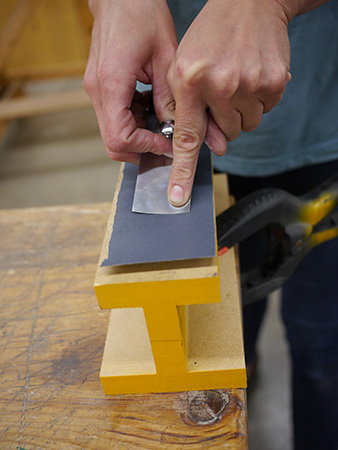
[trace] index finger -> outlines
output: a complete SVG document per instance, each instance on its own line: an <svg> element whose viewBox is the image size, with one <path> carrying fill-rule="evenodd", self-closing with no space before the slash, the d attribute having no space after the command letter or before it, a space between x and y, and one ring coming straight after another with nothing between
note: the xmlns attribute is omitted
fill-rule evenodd
<svg viewBox="0 0 338 450"><path fill-rule="evenodd" d="M205 104L197 94L193 95L181 95L178 92L176 96L175 129L173 137L173 162L168 185L168 198L171 204L175 206L182 206L187 203L190 198L200 149L205 137L207 128L207 114Z"/></svg>

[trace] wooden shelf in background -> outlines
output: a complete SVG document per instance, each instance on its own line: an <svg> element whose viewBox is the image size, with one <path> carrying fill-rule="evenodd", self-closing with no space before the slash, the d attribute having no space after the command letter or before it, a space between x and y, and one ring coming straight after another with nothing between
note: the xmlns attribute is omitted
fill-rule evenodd
<svg viewBox="0 0 338 450"><path fill-rule="evenodd" d="M72 90L45 94L30 96L25 96L1 100L0 101L0 121L6 121L24 117L28 117L78 109L93 107L87 94L81 89L76 90Z"/></svg>

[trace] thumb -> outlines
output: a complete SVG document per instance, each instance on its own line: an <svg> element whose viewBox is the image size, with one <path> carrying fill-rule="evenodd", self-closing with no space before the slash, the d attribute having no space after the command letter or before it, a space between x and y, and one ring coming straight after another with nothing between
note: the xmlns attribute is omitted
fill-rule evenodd
<svg viewBox="0 0 338 450"><path fill-rule="evenodd" d="M169 68L170 62L168 61L162 61L162 67L156 73L157 76L152 80L153 100L156 116L160 122L169 120L173 120L175 116L175 101L169 87L167 80L167 73Z"/></svg>
<svg viewBox="0 0 338 450"><path fill-rule="evenodd" d="M173 139L173 162L168 185L168 199L173 206L184 206L189 200L191 195L200 148L204 140L207 128L207 114L205 108L202 104L196 104L190 100L190 104L187 97L184 103L176 102L175 125L175 129Z"/></svg>

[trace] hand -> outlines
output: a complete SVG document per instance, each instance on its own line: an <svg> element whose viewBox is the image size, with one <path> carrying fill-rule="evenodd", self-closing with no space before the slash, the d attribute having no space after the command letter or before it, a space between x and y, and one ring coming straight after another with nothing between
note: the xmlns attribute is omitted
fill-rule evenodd
<svg viewBox="0 0 338 450"><path fill-rule="evenodd" d="M90 6L94 19L91 48L84 80L84 88L89 95L95 109L102 137L109 155L112 159L137 163L141 152L151 152L159 154L171 152L171 142L164 137L144 129L144 97L135 96L136 82L140 81L144 83L153 85L153 98L156 115L160 121L174 119L174 102L167 83L166 76L177 47L176 31L165 0L144 0L140 1L126 0L91 0Z"/></svg>
<svg viewBox="0 0 338 450"><path fill-rule="evenodd" d="M175 123L175 131L173 139L173 148L174 160L168 188L170 202L177 206L185 204L190 196L200 147L204 140L215 154L222 155L226 152L227 142L237 138L241 130L250 131L258 127L263 114L271 110L281 99L287 83L291 77L289 73L290 52L287 28L289 19L278 1L264 0L209 0L189 29L180 44L168 74L168 83L176 102Z"/></svg>

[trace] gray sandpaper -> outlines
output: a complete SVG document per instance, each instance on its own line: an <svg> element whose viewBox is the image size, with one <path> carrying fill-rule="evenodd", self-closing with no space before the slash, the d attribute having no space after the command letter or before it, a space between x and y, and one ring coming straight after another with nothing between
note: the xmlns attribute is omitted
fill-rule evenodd
<svg viewBox="0 0 338 450"><path fill-rule="evenodd" d="M216 256L214 204L211 159L210 152L204 144L200 152L192 195L190 213L162 215L133 213L132 208L136 180L138 173L138 166L126 162L120 192L118 198L112 234L109 242L108 257L103 261L102 266L113 266L131 264L183 260L212 257Z"/></svg>

